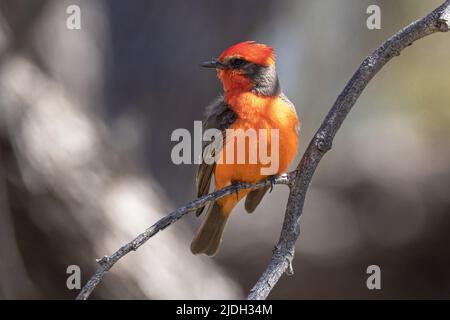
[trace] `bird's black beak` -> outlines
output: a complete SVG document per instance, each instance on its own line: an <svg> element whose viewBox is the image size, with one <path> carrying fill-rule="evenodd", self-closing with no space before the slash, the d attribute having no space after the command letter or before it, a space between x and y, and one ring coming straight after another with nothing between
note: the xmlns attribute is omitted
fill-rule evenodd
<svg viewBox="0 0 450 320"><path fill-rule="evenodd" d="M212 59L214 60L204 62L200 64L201 67L210 68L223 69L226 67L218 60L216 59Z"/></svg>

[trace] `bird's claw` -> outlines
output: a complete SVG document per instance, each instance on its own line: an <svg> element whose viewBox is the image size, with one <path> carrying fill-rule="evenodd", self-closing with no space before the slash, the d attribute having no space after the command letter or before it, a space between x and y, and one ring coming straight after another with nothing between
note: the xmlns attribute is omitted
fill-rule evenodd
<svg viewBox="0 0 450 320"><path fill-rule="evenodd" d="M238 181L237 183L237 181L233 181L232 184L234 184L236 186L234 192L236 194L236 198L238 202L239 200L239 188L237 186Z"/></svg>
<svg viewBox="0 0 450 320"><path fill-rule="evenodd" d="M270 186L269 193L271 193L276 182L275 179L275 175L272 175L268 177L269 183L270 181Z"/></svg>

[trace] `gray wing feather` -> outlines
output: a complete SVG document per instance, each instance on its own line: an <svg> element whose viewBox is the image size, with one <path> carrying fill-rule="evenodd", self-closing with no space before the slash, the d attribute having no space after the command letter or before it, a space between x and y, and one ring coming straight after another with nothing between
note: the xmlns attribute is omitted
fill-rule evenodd
<svg viewBox="0 0 450 320"><path fill-rule="evenodd" d="M256 208L259 204L266 193L269 190L270 186L267 186L262 188L254 190L248 193L245 200L245 208L248 213L252 213Z"/></svg>
<svg viewBox="0 0 450 320"><path fill-rule="evenodd" d="M223 131L229 127L236 120L237 116L235 112L228 107L222 96L219 96L215 101L206 108L205 114L206 118L203 123L203 130L214 128ZM197 196L200 197L209 193L212 175L214 174L215 167L215 163L202 161L198 168L196 179L197 189ZM214 150L218 151L217 142L204 142L202 148L203 161L204 157L211 159L215 157ZM196 214L197 216L201 214L204 208L197 209Z"/></svg>

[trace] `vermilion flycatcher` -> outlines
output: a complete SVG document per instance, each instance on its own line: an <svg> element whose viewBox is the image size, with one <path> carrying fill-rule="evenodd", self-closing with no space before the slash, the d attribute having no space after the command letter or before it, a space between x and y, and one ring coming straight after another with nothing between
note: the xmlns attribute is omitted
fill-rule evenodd
<svg viewBox="0 0 450 320"><path fill-rule="evenodd" d="M281 174L286 172L297 151L299 122L294 106L282 92L276 72L273 47L248 41L234 45L223 52L218 59L203 63L202 67L215 68L223 86L224 94L216 102L207 108L206 119L203 123L204 129L216 128L224 132L223 148L218 152L223 153L229 152L232 147L237 152L236 146L228 142L235 138L229 129L256 130L258 140L261 140L260 129L270 131L278 128L279 143L275 152L278 152L278 167L272 174ZM237 202L246 196L245 205L246 210L250 213L254 211L269 188L268 187L252 191L245 190L239 191L237 195L229 195L210 204L207 210L206 217L191 244L191 251L195 254L204 253L211 256L215 254L219 247L227 219ZM255 183L268 177L261 173L261 169L266 166L260 159L255 163L250 163L248 155L258 149L258 144L252 145L248 142L245 146L246 163L232 163L224 162L208 164L204 162L199 166L197 174L197 190L199 198L209 193L211 179L214 174L215 190L223 188L235 182L242 181ZM270 150L271 139L267 138L268 150ZM197 210L197 215L201 214L203 208ZM209 144L204 144L203 151L207 148ZM223 154L216 158L226 158ZM216 157L216 153L208 156Z"/></svg>

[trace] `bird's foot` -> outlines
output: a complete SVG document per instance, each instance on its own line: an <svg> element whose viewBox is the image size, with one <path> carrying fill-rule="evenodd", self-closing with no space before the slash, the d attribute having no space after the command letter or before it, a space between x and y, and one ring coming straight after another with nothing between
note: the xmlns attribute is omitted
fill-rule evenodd
<svg viewBox="0 0 450 320"><path fill-rule="evenodd" d="M236 198L238 202L239 200L239 189L236 185L234 192L236 194ZM235 185L239 183L239 181L234 181L234 180L230 182L234 185Z"/></svg>
<svg viewBox="0 0 450 320"><path fill-rule="evenodd" d="M269 194L270 193L271 193L275 184L276 184L276 175L271 175L269 176L268 176L267 180L269 180L270 184Z"/></svg>

